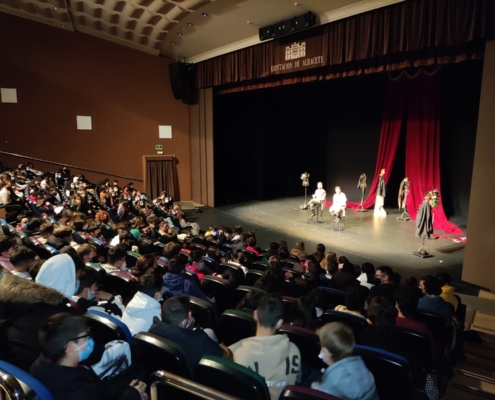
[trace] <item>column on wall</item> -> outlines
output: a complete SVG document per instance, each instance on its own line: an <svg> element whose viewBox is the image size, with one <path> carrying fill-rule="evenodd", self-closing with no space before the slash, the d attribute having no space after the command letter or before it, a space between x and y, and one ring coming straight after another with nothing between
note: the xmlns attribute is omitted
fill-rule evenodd
<svg viewBox="0 0 495 400"><path fill-rule="evenodd" d="M468 218L468 239L466 245L462 275L464 281L475 284L495 292L495 274L493 270L493 263L495 259L495 214L493 206L495 195L494 177L495 173L495 158L492 153L495 148L495 115L493 111L495 104L495 40L486 44L479 112L472 180L470 198Z"/></svg>
<svg viewBox="0 0 495 400"><path fill-rule="evenodd" d="M214 171L213 148L213 88L199 89L198 104L190 106L190 122L191 160L192 201L214 207Z"/></svg>

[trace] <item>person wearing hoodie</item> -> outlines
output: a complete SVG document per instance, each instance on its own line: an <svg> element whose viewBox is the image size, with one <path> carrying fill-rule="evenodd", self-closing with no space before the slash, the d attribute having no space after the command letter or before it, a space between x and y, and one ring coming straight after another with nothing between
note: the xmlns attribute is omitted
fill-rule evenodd
<svg viewBox="0 0 495 400"><path fill-rule="evenodd" d="M138 287L138 291L127 305L123 315L122 320L128 327L132 335L142 332L147 332L153 323L155 317L161 320L161 307L159 301L162 297L162 289L163 283L161 277L153 274L144 274L139 278Z"/></svg>
<svg viewBox="0 0 495 400"><path fill-rule="evenodd" d="M85 267L84 263L80 260L78 256L72 256L68 254L59 254L48 259L41 267L36 277L36 283L49 287L58 291L63 294L65 298L70 299L78 290L79 282L76 277L76 269L81 272Z"/></svg>
<svg viewBox="0 0 495 400"><path fill-rule="evenodd" d="M454 308L454 311L457 311L458 305L458 301L454 294L455 288L451 285L452 277L447 273L440 273L435 276L441 282L442 286L442 292L439 296L447 302L452 304Z"/></svg>
<svg viewBox="0 0 495 400"><path fill-rule="evenodd" d="M264 378L270 392L271 400L277 400L285 386L295 384L301 370L301 361L300 352L296 345L290 342L286 334L275 334L283 323L284 305L279 295L268 294L261 299L256 310L254 311L253 316L257 324L256 336L244 339L230 346L235 362L253 370Z"/></svg>
<svg viewBox="0 0 495 400"><path fill-rule="evenodd" d="M162 322L158 317L154 317L153 324L149 330L149 332L160 336L170 340L180 346L189 364L190 368L194 368L199 362L203 356L207 355L220 357L224 356L228 357L230 353L225 346L225 354L224 349L210 338L206 332L198 328L194 328L194 320L191 315L189 307L190 300L188 296L180 295L168 299L163 303L162 310Z"/></svg>
<svg viewBox="0 0 495 400"><path fill-rule="evenodd" d="M340 322L334 322L326 324L322 327L319 333L321 348L320 358L328 365L323 375L321 382L315 382L310 386L313 388L337 397L343 400L378 400L374 377L366 367L361 357L352 355L355 344L355 340L351 328Z"/></svg>
<svg viewBox="0 0 495 400"><path fill-rule="evenodd" d="M168 266L169 272L164 275L163 282L163 289L168 293L173 296L185 294L199 298L206 301L209 301L207 297L196 284L193 280L188 278L185 274L185 266L182 261L174 258L169 261Z"/></svg>

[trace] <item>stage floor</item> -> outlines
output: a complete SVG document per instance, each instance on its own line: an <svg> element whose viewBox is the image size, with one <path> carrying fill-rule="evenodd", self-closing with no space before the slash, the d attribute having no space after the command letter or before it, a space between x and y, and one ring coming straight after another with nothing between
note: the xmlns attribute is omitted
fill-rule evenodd
<svg viewBox="0 0 495 400"><path fill-rule="evenodd" d="M456 243L449 239L427 240L425 244L434 257L424 259L412 255L421 245L421 240L415 237L415 221L400 221L396 218L400 216L399 210L387 209L388 215L384 217L374 217L372 208L362 213L355 213L352 209L347 210L344 229L339 232L333 226L333 220L327 208L324 212L323 222L310 223L310 210L299 210L304 198L300 198L286 198L267 201L257 201L214 208L205 208L203 213L190 216L200 224L202 229L206 230L210 224L231 226L232 230L236 224L241 224L245 230L255 230L259 245L265 247L272 241L286 240L290 248L298 239L305 242L308 253L314 252L317 243L323 243L329 251L335 251L338 256L345 254L353 264L360 264L366 261L372 262L376 266L389 265L404 278L411 275L420 278L425 275L446 272L450 273L459 288L471 294L477 293L476 289L467 283L460 283L465 243ZM446 236L442 231L436 233Z"/></svg>

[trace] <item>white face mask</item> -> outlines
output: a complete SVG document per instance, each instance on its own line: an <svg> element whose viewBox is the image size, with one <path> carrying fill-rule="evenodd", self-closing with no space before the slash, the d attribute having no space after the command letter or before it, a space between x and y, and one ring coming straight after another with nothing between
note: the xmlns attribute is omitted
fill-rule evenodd
<svg viewBox="0 0 495 400"><path fill-rule="evenodd" d="M126 265L126 261L124 261L121 266L120 268L122 271L126 271L127 270Z"/></svg>
<svg viewBox="0 0 495 400"><path fill-rule="evenodd" d="M322 351L321 350L318 356L323 362L324 360L324 355Z"/></svg>

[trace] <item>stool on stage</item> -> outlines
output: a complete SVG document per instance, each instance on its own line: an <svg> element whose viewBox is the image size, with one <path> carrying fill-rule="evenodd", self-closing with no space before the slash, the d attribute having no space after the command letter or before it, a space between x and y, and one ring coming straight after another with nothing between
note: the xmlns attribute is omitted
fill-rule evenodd
<svg viewBox="0 0 495 400"><path fill-rule="evenodd" d="M319 220L320 216L321 217L321 221L323 224L323 212L325 209L326 201L326 197L317 205L315 205L314 209L310 217L310 223L313 223L313 219L315 218L315 223L321 222ZM312 214L314 213L315 215Z"/></svg>
<svg viewBox="0 0 495 400"><path fill-rule="evenodd" d="M337 231L336 230L340 232L343 229L345 229L345 210L346 212L345 208L340 216L341 217L335 217L332 224L332 230L335 231Z"/></svg>

